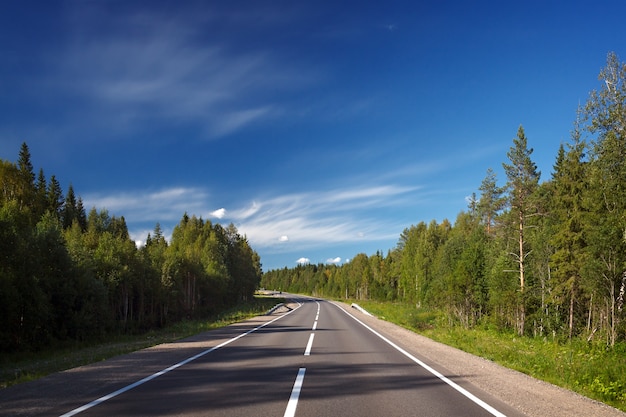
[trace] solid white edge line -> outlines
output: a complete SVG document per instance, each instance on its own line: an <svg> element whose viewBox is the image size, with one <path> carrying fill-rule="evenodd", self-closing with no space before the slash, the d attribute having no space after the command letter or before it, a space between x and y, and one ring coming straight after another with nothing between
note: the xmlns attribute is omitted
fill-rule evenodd
<svg viewBox="0 0 626 417"><path fill-rule="evenodd" d="M300 368L297 375L290 397L286 410L283 417L294 417L296 410L301 390L303 383L306 368Z"/></svg>
<svg viewBox="0 0 626 417"><path fill-rule="evenodd" d="M428 371L463 395L494 416L501 417L506 417L506 415L502 413L476 396L443 375L402 348L394 343L342 308L332 303L331 303L381 339L408 358Z"/></svg>
<svg viewBox="0 0 626 417"><path fill-rule="evenodd" d="M311 333L310 337L307 344L305 351L304 356L310 356L310 354L314 338L315 334L316 333Z"/></svg>
<svg viewBox="0 0 626 417"><path fill-rule="evenodd" d="M106 401L132 389L149 381L165 374L175 369L229 344L262 328L290 314L302 305L298 301L298 307L272 320L254 328L211 348L160 371L111 393L97 399L89 403L68 412L59 417L71 417Z"/></svg>

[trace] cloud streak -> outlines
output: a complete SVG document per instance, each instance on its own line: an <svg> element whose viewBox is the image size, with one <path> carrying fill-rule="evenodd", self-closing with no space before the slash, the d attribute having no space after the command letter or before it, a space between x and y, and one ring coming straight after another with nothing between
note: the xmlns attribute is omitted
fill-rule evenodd
<svg viewBox="0 0 626 417"><path fill-rule="evenodd" d="M86 207L95 207L100 210L105 208L113 215L124 215L134 240L143 240L152 226L158 222L166 229L171 229L179 222L182 215L186 213L225 223L233 222L241 234L246 235L256 250L276 252L300 250L350 242L377 241L397 238L398 234L406 225L390 216L387 220L381 220L378 212L387 208L406 204L406 196L417 191L417 187L388 185L351 189L338 189L322 192L311 192L280 195L264 199L258 199L246 206L230 209L222 208L210 210L211 200L209 192L203 188L175 187L147 192L125 192L113 194L89 194L83 197Z"/></svg>
<svg viewBox="0 0 626 417"><path fill-rule="evenodd" d="M241 233L245 234L254 246L277 250L284 250L287 243L290 248L303 249L317 247L325 245L359 241L376 241L396 238L403 227L397 219L390 218L386 221L381 221L378 215L379 211L406 204L405 197L416 191L419 187L411 187L388 185L387 186L365 187L353 189L339 189L323 192L296 193L273 197L254 204L254 210L245 209L230 211L227 217L236 224Z"/></svg>
<svg viewBox="0 0 626 417"><path fill-rule="evenodd" d="M70 94L90 105L83 108L83 118L90 124L104 124L106 128L129 132L139 129L148 121L155 123L182 123L200 127L207 137L213 138L227 135L259 122L273 120L285 111L276 94L299 90L315 82L316 76L309 70L286 65L274 52L260 48L251 51L239 44L221 41L212 28L220 24L216 14L206 10L167 15L156 10L136 12L129 11L127 15L111 15L93 5L75 13L70 31L72 40L61 54L62 60L57 56L48 57L57 71L48 84L59 94Z"/></svg>

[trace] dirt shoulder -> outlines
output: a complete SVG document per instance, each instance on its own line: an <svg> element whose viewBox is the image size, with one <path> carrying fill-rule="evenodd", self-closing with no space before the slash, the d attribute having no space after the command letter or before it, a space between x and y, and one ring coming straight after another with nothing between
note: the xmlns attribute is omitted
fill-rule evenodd
<svg viewBox="0 0 626 417"><path fill-rule="evenodd" d="M396 341L409 351L416 353L443 367L453 375L458 375L473 385L530 417L562 417L581 416L614 417L624 417L626 414L612 407L548 383L536 379L524 374L501 366L493 362L470 354L455 348L439 343L394 324L363 313L343 303L335 303L350 312L360 320L382 334Z"/></svg>

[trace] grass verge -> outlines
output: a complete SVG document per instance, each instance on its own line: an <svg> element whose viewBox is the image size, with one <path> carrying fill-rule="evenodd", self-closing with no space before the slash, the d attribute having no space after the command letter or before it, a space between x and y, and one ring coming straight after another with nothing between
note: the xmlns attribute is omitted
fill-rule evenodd
<svg viewBox="0 0 626 417"><path fill-rule="evenodd" d="M173 341L206 331L216 329L267 312L271 307L285 300L269 297L255 297L254 301L236 306L209 319L182 321L161 329L151 331L138 335L127 335L111 336L106 343L70 343L44 351L36 352L21 352L2 355L0 361L0 388L37 379L52 373L103 360L122 354Z"/></svg>
<svg viewBox="0 0 626 417"><path fill-rule="evenodd" d="M611 349L600 343L588 343L584 340L579 339L563 342L542 338L520 337L514 334L481 328L466 329L461 327L450 327L440 324L446 322L440 314L432 311L417 310L413 305L364 301L356 301L359 305L378 317L394 323L445 344L488 359L507 367L573 391L588 397L605 403L626 412L626 344L620 344Z"/></svg>

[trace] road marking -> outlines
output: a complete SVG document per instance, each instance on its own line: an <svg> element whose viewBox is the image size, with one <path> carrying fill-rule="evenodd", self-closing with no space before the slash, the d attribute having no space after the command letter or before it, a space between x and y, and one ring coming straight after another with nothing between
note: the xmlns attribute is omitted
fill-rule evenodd
<svg viewBox="0 0 626 417"><path fill-rule="evenodd" d="M312 330L314 331L316 330L319 319L320 309L320 304L317 300L316 302L317 306L317 311Z"/></svg>
<svg viewBox="0 0 626 417"><path fill-rule="evenodd" d="M283 417L294 417L298 402L306 370L306 368L300 368L297 375L291 394L286 410Z"/></svg>
<svg viewBox="0 0 626 417"><path fill-rule="evenodd" d="M310 352L312 347L313 341L315 334L316 333L311 333L310 337L307 344L305 351L304 356L310 356Z"/></svg>
<svg viewBox="0 0 626 417"><path fill-rule="evenodd" d="M496 409L462 387L452 381L439 372L434 369L394 343L348 312L333 303L338 308L374 334L401 353L405 356L431 373L482 408L494 416L499 417L505 417L507 416Z"/></svg>
<svg viewBox="0 0 626 417"><path fill-rule="evenodd" d="M298 307L272 320L243 333L218 345L204 351L196 355L186 359L165 369L160 371L111 393L97 399L91 402L66 413L59 417L71 417L106 401L132 389L167 373L229 344L258 330L290 314L298 309L302 305L298 302Z"/></svg>

